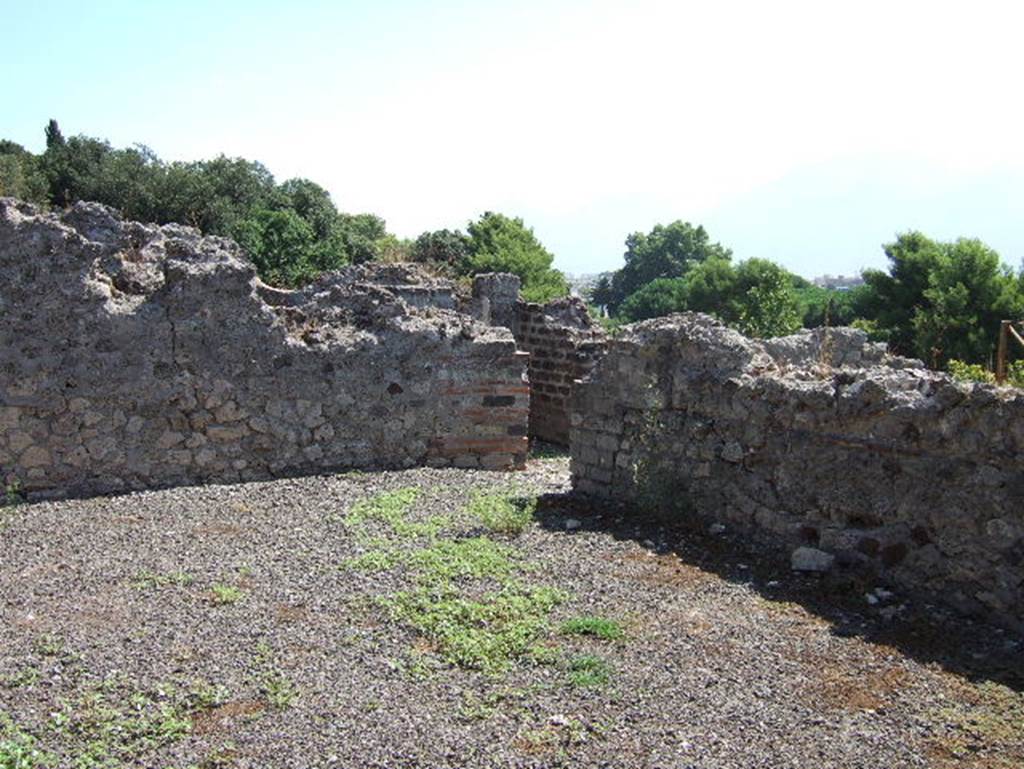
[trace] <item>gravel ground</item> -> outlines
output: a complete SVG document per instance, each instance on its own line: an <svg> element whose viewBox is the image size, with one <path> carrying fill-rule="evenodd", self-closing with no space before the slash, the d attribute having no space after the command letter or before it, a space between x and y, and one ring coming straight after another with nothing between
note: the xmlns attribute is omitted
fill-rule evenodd
<svg viewBox="0 0 1024 769"><path fill-rule="evenodd" d="M664 527L614 509L598 510L568 496L567 459L533 460L525 472L513 474L426 469L168 490L0 509L0 767L93 767L666 767L1024 767L1024 647L1008 633L950 618L884 593L874 606L863 595L877 586L794 576L771 555L756 553L728 536ZM478 671L448 663L436 640L394 615L380 600L409 589L410 570L397 566L364 571L344 565L382 546L380 532L345 520L357 502L410 487L420 490L407 515L411 522L449 517L437 539L454 543L482 533L478 524L461 515L475 488L541 496L533 522L518 536L489 534L528 563L521 579L564 593L535 642L549 654L532 653L504 670ZM558 631L564 621L581 616L609 618L626 632L615 641ZM593 680L572 677L580 658L593 662ZM35 757L4 764L4 750ZM479 596L481 587L466 582L467 595Z"/></svg>

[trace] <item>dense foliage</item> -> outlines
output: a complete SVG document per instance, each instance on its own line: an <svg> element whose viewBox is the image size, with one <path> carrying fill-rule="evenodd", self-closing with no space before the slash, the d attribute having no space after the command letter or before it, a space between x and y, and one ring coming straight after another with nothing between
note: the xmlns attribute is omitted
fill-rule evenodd
<svg viewBox="0 0 1024 769"><path fill-rule="evenodd" d="M568 284L563 274L552 267L553 257L520 218L512 218L499 213L485 212L479 219L468 224L466 232L445 230L423 233L411 247L412 260L444 266L454 276L467 276L490 272L508 272L518 275L522 282L522 295L526 300L542 302L568 293Z"/></svg>
<svg viewBox="0 0 1024 769"><path fill-rule="evenodd" d="M717 243L712 243L703 227L680 221L676 221L666 226L656 225L649 234L634 232L626 238L625 267L612 274L611 278L603 278L594 289L593 300L615 312L628 297L654 280L683 278L692 266L711 259L729 260L732 252Z"/></svg>
<svg viewBox="0 0 1024 769"><path fill-rule="evenodd" d="M769 261L756 258L733 264L728 248L712 242L703 228L678 221L666 227L658 225L649 235L633 234L626 241L625 267L598 282L590 299L610 311L614 322L630 322L686 310L709 313L755 337L789 334L802 326L853 325L866 329L874 339L886 341L894 353L921 358L933 367L944 367L952 360L990 366L1000 321L1024 316L1024 278L1003 265L997 253L978 240L934 241L917 231L900 234L893 243L883 246L891 264L888 270L866 270L863 284L843 291L818 287Z"/></svg>
<svg viewBox="0 0 1024 769"><path fill-rule="evenodd" d="M144 145L118 150L105 141L85 136L65 138L55 120L45 128L46 150L37 156L11 141L0 141L0 193L48 206L65 207L79 200L96 201L119 209L126 218L159 223L176 222L193 226L206 233L232 237L243 246L265 281L280 286L300 286L325 271L374 260L427 262L460 277L497 269L514 272L522 278L526 297L541 300L568 292L564 277L551 267L553 258L521 220L489 212L468 226L469 235L446 230L424 234L412 244L387 232L384 220L373 214L350 214L338 211L327 190L308 179L296 178L278 184L269 170L258 162L222 156L210 160L190 162L165 162Z"/></svg>

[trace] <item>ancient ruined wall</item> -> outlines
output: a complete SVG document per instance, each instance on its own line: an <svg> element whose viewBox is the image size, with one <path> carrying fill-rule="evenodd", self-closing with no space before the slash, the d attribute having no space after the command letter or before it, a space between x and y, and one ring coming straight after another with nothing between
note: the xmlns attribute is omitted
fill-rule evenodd
<svg viewBox="0 0 1024 769"><path fill-rule="evenodd" d="M327 277L299 292L283 291L262 285L234 243L175 225L159 227L123 222L108 208L84 203L59 216L5 198L0 201L0 474L31 492L75 494L201 481L228 481L347 467L397 467L421 464L508 468L524 463L529 392L524 378L525 361L508 330L486 326L452 310L456 300L450 284L429 281L398 267L356 268Z"/></svg>
<svg viewBox="0 0 1024 769"><path fill-rule="evenodd" d="M905 360L888 358L853 329L808 333L765 343L751 341L705 316L686 314L635 324L613 342L589 379L578 388L573 407L572 466L574 488L583 493L675 508L676 514L721 523L772 543L796 548L795 565L811 568L856 568L914 590L923 590L963 610L983 612L1017 628L1024 624L1024 392L960 384Z"/></svg>
<svg viewBox="0 0 1024 769"><path fill-rule="evenodd" d="M531 391L529 430L530 436L561 445L568 445L570 428L569 417L569 404L574 382L586 376L605 350L606 334L589 316L585 303L577 298L568 297L543 304L521 302L517 305L514 332L519 348L530 353L529 372Z"/></svg>
<svg viewBox="0 0 1024 769"><path fill-rule="evenodd" d="M511 328L519 350L529 353L529 379L531 391L529 419L529 436L565 446L569 443L569 402L574 382L588 374L605 350L607 335L590 316L586 305L581 299L573 297L559 298L545 304L523 302L519 297L520 280L515 275L500 273L478 275L474 279L471 299L466 304L466 311L486 322Z"/></svg>

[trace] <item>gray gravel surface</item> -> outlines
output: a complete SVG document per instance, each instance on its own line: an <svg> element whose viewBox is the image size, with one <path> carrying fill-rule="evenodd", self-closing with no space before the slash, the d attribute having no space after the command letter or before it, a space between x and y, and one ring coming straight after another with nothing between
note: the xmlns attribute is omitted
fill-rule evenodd
<svg viewBox="0 0 1024 769"><path fill-rule="evenodd" d="M60 766L75 766L82 754L73 731L52 726L105 691L112 707L145 708L199 682L219 692L191 712L187 732L148 745L110 765L158 767L829 767L1024 766L1024 710L1019 641L991 628L953 621L894 597L868 605L861 585L791 575L784 561L748 550L726 534L709 535L638 520L627 511L594 508L567 495L567 460L547 458L516 474L424 469L180 489L0 508L0 710ZM551 615L552 632L542 639L557 651L551 665L521 661L502 674L487 674L448 665L416 631L391 616L375 599L403 589L401 570L355 572L340 567L367 547L342 520L355 501L407 486L422 489L411 514L418 517L461 510L474 488L498 488L543 495L534 524L509 541L534 566L529 581L558 587L569 596ZM560 621L583 614L616 618L626 629L625 640L611 642L556 633ZM601 656L612 670L604 686L580 687L567 679L567 659L586 654ZM236 588L235 600L219 602L214 585Z"/></svg>

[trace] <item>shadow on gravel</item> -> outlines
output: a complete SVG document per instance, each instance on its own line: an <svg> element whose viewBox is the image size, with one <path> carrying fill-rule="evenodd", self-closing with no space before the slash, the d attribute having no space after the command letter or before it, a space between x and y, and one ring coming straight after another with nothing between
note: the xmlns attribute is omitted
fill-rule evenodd
<svg viewBox="0 0 1024 769"><path fill-rule="evenodd" d="M796 574L789 569L788 553L753 547L750 542L727 534L713 535L695 526L642 515L624 506L609 505L567 494L548 494L539 499L535 515L540 525L550 530L566 532L566 520L575 519L580 525L575 531L604 532L619 540L633 540L656 555L677 557L680 563L715 574L723 580L748 586L768 602L793 602L828 623L835 636L856 637L873 644L888 646L921 663L932 663L975 682L993 681L1019 692L1024 691L1024 640L1012 632L960 616L895 589L892 601L871 606L866 602L866 594L886 584L866 575L840 571L824 576Z"/></svg>

